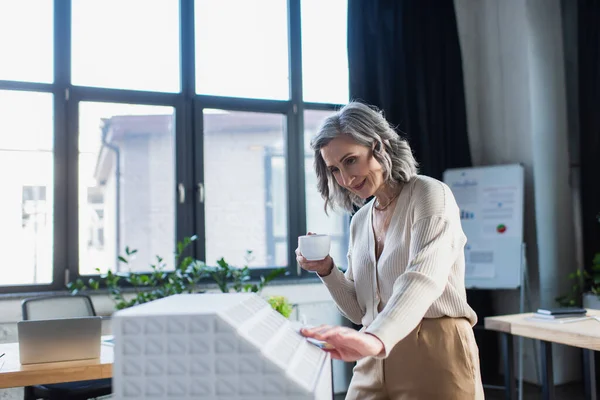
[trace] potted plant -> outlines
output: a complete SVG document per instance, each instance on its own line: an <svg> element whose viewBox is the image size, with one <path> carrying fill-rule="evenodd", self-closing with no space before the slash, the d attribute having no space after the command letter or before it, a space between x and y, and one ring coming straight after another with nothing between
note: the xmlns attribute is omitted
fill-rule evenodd
<svg viewBox="0 0 600 400"><path fill-rule="evenodd" d="M193 236L177 243L175 255L175 267L171 271L161 256L156 255L156 263L150 265L150 273L135 273L131 271L115 273L109 270L106 274L100 275L99 279L89 278L86 282L80 278L67 284L67 289L74 294L82 291L99 290L105 286L115 305L115 309L119 310L165 297L175 294L198 292L197 284L205 275L205 265L200 261L196 260L189 256L185 256L184 252L197 237ZM135 256L137 250L126 247L124 256L119 256L119 262L129 266L129 261ZM126 295L126 287L131 289L133 293Z"/></svg>
<svg viewBox="0 0 600 400"><path fill-rule="evenodd" d="M585 308L600 310L600 251L593 256L592 265L589 272L585 270L578 269L577 271L571 273L568 277L572 282L571 290L568 294L560 296L555 300L562 306L582 306ZM598 214L597 218L600 223L600 214Z"/></svg>
<svg viewBox="0 0 600 400"><path fill-rule="evenodd" d="M556 298L556 300L560 306L564 307L577 306L581 306L592 309L600 309L600 253L597 253L594 258L594 262L591 274L584 270L578 270L569 274L568 277L572 282L571 290L566 294Z"/></svg>
<svg viewBox="0 0 600 400"><path fill-rule="evenodd" d="M286 318L288 318L291 316L294 306L290 303L286 297L282 296L271 296L267 299L272 308L278 312Z"/></svg>
<svg viewBox="0 0 600 400"><path fill-rule="evenodd" d="M595 254L592 263L591 274L587 274L589 282L589 290L583 293L583 300L582 300L584 308L596 309L600 310L600 252Z"/></svg>
<svg viewBox="0 0 600 400"><path fill-rule="evenodd" d="M135 273L130 271L115 273L109 270L106 274L101 275L99 279L90 278L86 282L81 279L68 283L67 288L73 294L83 291L99 290L103 287L107 288L109 294L115 304L115 309L119 310L172 295L184 293L200 293L204 291L199 288L199 283L206 278L211 279L222 292L249 292L260 293L267 284L279 276L286 274L286 268L278 268L273 270L266 276L261 276L259 282L255 283L250 282L250 270L248 264L241 268L235 267L226 262L224 258L218 259L216 267L211 267L202 262L184 254L191 243L196 240L197 236L185 237L182 242L177 243L175 255L175 267L170 271L163 258L157 255L156 262L150 266L150 273ZM275 301L267 300L274 308L287 318L291 312L285 307L287 300L281 296L275 296L283 298ZM126 247L124 256L119 256L119 261L127 265L136 254L137 250ZM247 250L246 263L252 262L252 252ZM126 294L125 288L132 288L130 294Z"/></svg>

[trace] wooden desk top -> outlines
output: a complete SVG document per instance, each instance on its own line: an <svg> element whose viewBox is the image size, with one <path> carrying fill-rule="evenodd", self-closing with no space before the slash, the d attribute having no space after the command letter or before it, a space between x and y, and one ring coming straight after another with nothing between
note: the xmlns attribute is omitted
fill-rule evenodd
<svg viewBox="0 0 600 400"><path fill-rule="evenodd" d="M485 329L509 333L514 335L568 345L593 350L600 351L600 321L595 319L589 319L576 322L560 323L530 320L534 313L526 313L524 314L518 314L490 317L486 317L484 321ZM600 316L600 310L596 310L588 309L588 315L593 316Z"/></svg>
<svg viewBox="0 0 600 400"><path fill-rule="evenodd" d="M19 348L18 343L8 343L4 344L0 344L0 354L5 353L0 359L0 388L20 387L34 385L70 382L84 380L92 380L112 377L112 369L114 349L111 345L101 344L101 355L100 359L96 359L36 364L21 365L19 359Z"/></svg>

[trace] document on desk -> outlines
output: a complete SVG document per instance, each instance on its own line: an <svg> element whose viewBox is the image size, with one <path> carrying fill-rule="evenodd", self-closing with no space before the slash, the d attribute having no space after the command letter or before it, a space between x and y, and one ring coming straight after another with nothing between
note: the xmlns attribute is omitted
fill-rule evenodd
<svg viewBox="0 0 600 400"><path fill-rule="evenodd" d="M532 317L525 318L531 321L548 323L561 324L576 322L595 319L596 320L600 321L597 317L588 316L568 318L549 319L541 318L536 318L535 316Z"/></svg>

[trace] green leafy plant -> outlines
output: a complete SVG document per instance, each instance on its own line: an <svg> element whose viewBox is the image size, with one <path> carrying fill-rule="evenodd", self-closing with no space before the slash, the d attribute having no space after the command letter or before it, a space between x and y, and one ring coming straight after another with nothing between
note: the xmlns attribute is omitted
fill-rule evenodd
<svg viewBox="0 0 600 400"><path fill-rule="evenodd" d="M126 272L119 272L115 273L109 270L106 274L101 275L99 280L90 277L86 282L81 279L69 283L66 288L74 294L86 290L99 290L102 285L106 287L115 304L115 308L119 310L175 294L198 292L197 286L199 282L205 275L205 264L189 256L185 256L184 252L197 237L187 237L181 242L177 243L175 255L175 266L174 270L168 270L163 258L157 255L155 263L150 265L150 273L134 273L130 269ZM125 247L125 256L119 256L119 261L127 266L138 251ZM132 298L126 299L124 293L124 287L132 287L134 294Z"/></svg>
<svg viewBox="0 0 600 400"><path fill-rule="evenodd" d="M593 256L590 272L579 269L569 274L568 277L572 282L571 290L566 294L556 298L559 305L564 306L581 306L583 294L587 293L591 293L595 295L600 299L600 251ZM600 223L600 214L598 214L597 218Z"/></svg>
<svg viewBox="0 0 600 400"><path fill-rule="evenodd" d="M286 318L289 318L293 310L294 306L288 301L286 297L282 296L270 296L267 300L273 309L277 311Z"/></svg>
<svg viewBox="0 0 600 400"><path fill-rule="evenodd" d="M274 279L286 273L286 268L273 269L267 276L261 276L258 283L250 282L250 269L248 265L253 259L252 251L247 251L245 259L246 265L241 268L235 267L226 262L224 258L219 259L215 267L208 266L203 262L184 254L192 242L197 240L197 236L185 237L182 242L177 243L175 255L175 268L170 270L162 257L156 255L156 262L150 266L150 273L136 273L131 271L115 273L109 270L98 279L91 278L86 281L81 279L68 283L67 289L74 294L84 291L92 291L106 287L118 310L166 297L175 294L204 292L197 287L205 278L212 279L223 293L236 292L249 292L260 293L265 286ZM128 266L138 250L125 247L125 256L119 256L119 261ZM129 296L126 295L125 287L132 288L133 293Z"/></svg>
<svg viewBox="0 0 600 400"><path fill-rule="evenodd" d="M213 267L206 266L205 269L208 276L211 277L218 287L223 293L234 292L249 292L260 293L267 284L277 277L286 273L286 268L281 268L273 269L270 273L265 276L261 276L258 283L249 283L250 278L250 270L249 265L254 259L252 251L248 250L245 256L246 265L241 268L233 267L222 258L217 261L217 266Z"/></svg>
<svg viewBox="0 0 600 400"><path fill-rule="evenodd" d="M572 283L570 291L566 294L558 297L555 299L559 305L563 307L574 306L581 306L582 298L583 294L587 285L587 281L589 280L590 276L588 271L577 270L569 274L568 278Z"/></svg>

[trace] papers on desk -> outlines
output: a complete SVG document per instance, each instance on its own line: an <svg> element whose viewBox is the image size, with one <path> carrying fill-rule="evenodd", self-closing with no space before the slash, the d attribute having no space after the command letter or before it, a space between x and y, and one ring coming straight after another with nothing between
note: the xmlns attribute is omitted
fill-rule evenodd
<svg viewBox="0 0 600 400"><path fill-rule="evenodd" d="M584 315L588 312L585 308L575 307L561 307L557 308L538 308L537 313L543 315L559 316L578 315Z"/></svg>
<svg viewBox="0 0 600 400"><path fill-rule="evenodd" d="M550 308L548 309L540 308L528 319L540 322L565 323L576 322L590 319L591 317L587 315L587 309L576 307L563 307L561 308Z"/></svg>
<svg viewBox="0 0 600 400"><path fill-rule="evenodd" d="M545 318L540 316L535 315L525 319L537 322L561 324L583 321L588 320L595 319L594 317L590 316L565 317L552 319L550 318Z"/></svg>

